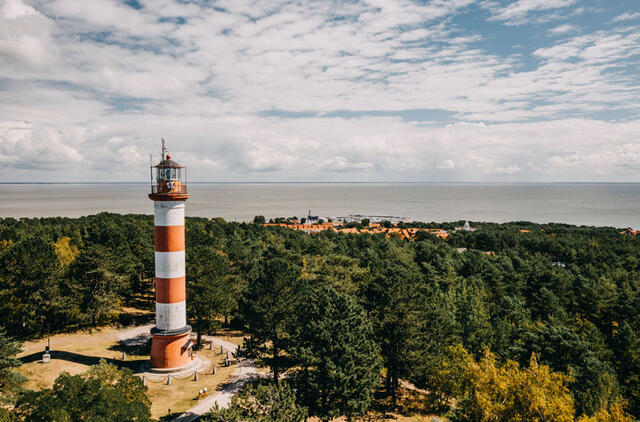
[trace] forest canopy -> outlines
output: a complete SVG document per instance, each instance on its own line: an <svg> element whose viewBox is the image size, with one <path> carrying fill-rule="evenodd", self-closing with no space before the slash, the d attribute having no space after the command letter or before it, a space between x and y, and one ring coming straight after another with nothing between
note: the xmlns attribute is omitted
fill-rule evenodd
<svg viewBox="0 0 640 422"><path fill-rule="evenodd" d="M362 415L372 401L370 392L381 374L384 387L393 400L401 379L429 392L430 406L437 410L449 408L453 398L468 405L467 412L458 412L458 420L481 420L473 396L486 381L474 368L490 368L496 378L512 376L503 394L521 392L535 373L549 378L545 388L557 399L553 409L526 410L542 416L554 411L593 419L625 410L638 418L640 410L640 238L622 235L615 229L521 222L503 224L471 223L478 231L455 231L445 240L426 234L409 243L393 236L326 232L311 235L281 227L265 227L258 217L254 223L228 223L221 219L186 218L188 314L196 333L210 333L225 323L241 329L252 336L242 351L293 382L299 403L321 418ZM120 322L122 306L153 307L153 217L104 213L80 218L0 219L0 313L6 336L23 340L52 333ZM356 381L340 368L348 368L359 373ZM337 388L349 380L354 383L350 389ZM442 225L451 230L461 222Z"/></svg>

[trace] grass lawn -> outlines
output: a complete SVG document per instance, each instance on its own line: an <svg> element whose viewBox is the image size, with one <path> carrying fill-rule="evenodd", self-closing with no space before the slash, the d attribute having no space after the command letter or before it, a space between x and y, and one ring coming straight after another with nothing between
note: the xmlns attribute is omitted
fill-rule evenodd
<svg viewBox="0 0 640 422"><path fill-rule="evenodd" d="M222 363L224 355L219 354L219 349L210 350L204 349L196 352L196 356L203 358L215 363L218 372L214 375L209 371L205 374L199 374L199 381L193 381L193 375L187 378L184 376L180 376L172 378L171 386L166 384L166 377L160 375L151 377L158 379L165 379L160 382L153 382L152 378L147 378L148 396L152 402L151 410L153 418L159 418L168 414L168 408L174 414L183 412L198 404L197 396L200 389L208 388L208 395L214 394L231 376L237 365L232 365L229 367L222 367Z"/></svg>
<svg viewBox="0 0 640 422"><path fill-rule="evenodd" d="M102 358L113 364L130 368L138 373L141 364L148 360L148 355L129 350L124 361L122 359L122 349L119 340L125 331L110 327L90 331L56 335L51 337L51 348L54 352L53 360L46 364L42 364L42 354L47 344L46 339L25 342L20 357L26 360L20 371L28 377L27 388L36 390L51 387L59 374L64 371L73 374L81 374ZM173 414L184 412L198 403L197 396L199 390L206 387L211 395L227 382L235 369L235 365L228 367L221 367L223 357L216 346L212 351L205 345L204 349L197 351L196 355L216 364L217 374L205 373L199 374L199 381L194 381L192 376L187 378L183 376L173 377L171 385L166 385L166 378L162 375L154 375L147 378L148 396L152 402L151 411L153 417L157 419L167 415L169 408ZM398 407L396 411L391 412L388 400L383 394L377 393L373 411L361 421L398 422L434 422L444 420L433 417L422 405L426 400L422 393L401 388L398 393ZM218 337L241 346L243 339L240 333L231 331L218 333Z"/></svg>
<svg viewBox="0 0 640 422"><path fill-rule="evenodd" d="M18 357L27 359L20 370L29 379L25 386L30 389L50 388L59 374L64 371L74 374L78 374L86 371L90 365L101 358L110 359L118 359L122 357L122 353L113 348L118 344L117 332L116 328L105 328L89 332L56 335L51 337L51 348L54 352L54 358L47 364L42 364L42 355L48 340L44 339L24 342L23 351ZM55 352L65 352L62 359L55 359Z"/></svg>
<svg viewBox="0 0 640 422"><path fill-rule="evenodd" d="M47 343L47 338L24 342L23 351L18 355L24 362L20 370L29 379L24 387L35 390L51 387L60 373L65 371L71 374L79 374L85 372L91 365L95 364L102 358L113 364L128 367L135 372L139 372L140 366L148 360L148 355L135 353L130 350L123 362L122 357L122 350L119 339L124 331L111 327L107 327L90 331L56 335L51 337L52 360L46 364L42 363L42 355ZM214 393L229 379L235 369L235 364L228 368L221 366L223 355L219 355L219 347L209 351L206 346L201 350L197 351L196 355L216 364L217 374L199 374L199 381L193 381L193 376L186 379L182 376L173 378L171 385L166 385L166 381L156 382L151 378L147 378L148 396L152 402L151 410L154 418L158 418L167 414L169 408L173 414L182 412L196 405L198 391L207 386L210 395ZM236 344L242 344L242 338L233 333L221 337ZM154 375L153 378L159 379L164 377Z"/></svg>

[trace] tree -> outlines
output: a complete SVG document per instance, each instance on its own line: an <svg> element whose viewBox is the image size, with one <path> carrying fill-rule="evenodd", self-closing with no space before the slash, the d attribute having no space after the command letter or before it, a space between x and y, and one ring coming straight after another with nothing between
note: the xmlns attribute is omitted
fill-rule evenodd
<svg viewBox="0 0 640 422"><path fill-rule="evenodd" d="M278 382L283 366L282 350L286 348L292 319L298 309L299 295L301 287L299 258L286 251L274 246L269 246L264 252L262 261L257 263L248 281L247 292L243 298L243 312L251 338L245 341L244 349L251 356L264 359L270 365L273 375L274 381Z"/></svg>
<svg viewBox="0 0 640 422"><path fill-rule="evenodd" d="M151 422L150 402L146 395L147 387L143 385L142 380L135 376L129 369L119 369L102 361L84 374L80 375L70 375L64 372L57 378L52 388L38 391L30 391L22 394L16 405L16 413L21 419L31 422L67 422L76 421Z"/></svg>
<svg viewBox="0 0 640 422"><path fill-rule="evenodd" d="M447 407L451 399L456 396L458 391L453 385L459 381L446 375L452 368L446 366L455 362L469 354L460 343L459 328L456 316L455 295L451 292L444 292L438 288L432 286L424 298L424 303L417 312L412 313L411 326L412 333L407 343L407 358L409 362L407 366L406 377L416 386L428 391L429 400L428 407L435 411L441 410Z"/></svg>
<svg viewBox="0 0 640 422"><path fill-rule="evenodd" d="M81 307L85 315L90 316L86 323L95 326L109 322L112 318L114 311L121 305L121 293L126 285L126 278L118 268L121 260L115 255L114 251L102 246L93 246L83 250L72 266L71 272L82 297Z"/></svg>
<svg viewBox="0 0 640 422"><path fill-rule="evenodd" d="M307 277L313 284L319 283L324 285L331 286L340 291L355 295L362 286L366 285L371 275L368 269L360 267L358 260L345 255L330 254L328 255L319 255L315 256L308 267L303 268L303 277Z"/></svg>
<svg viewBox="0 0 640 422"><path fill-rule="evenodd" d="M21 350L21 344L6 336L6 331L0 327L0 404L4 402L11 402L16 394L21 391L22 385L26 380L26 377L13 369L21 367L21 362L15 357Z"/></svg>
<svg viewBox="0 0 640 422"><path fill-rule="evenodd" d="M18 422L18 420L14 412L6 408L0 407L0 422Z"/></svg>
<svg viewBox="0 0 640 422"><path fill-rule="evenodd" d="M0 278L0 313L5 319L5 327L10 334L15 336L19 335L24 336L44 333L47 324L58 320L65 301L60 292L60 278L62 273L58 259L52 244L40 238L30 236L11 246L5 253L0 256L0 267L2 271Z"/></svg>
<svg viewBox="0 0 640 422"><path fill-rule="evenodd" d="M569 386L574 397L576 409L579 414L591 415L600 409L607 408L618 399L619 388L612 369L608 363L601 361L593 351L589 342L580 338L578 334L569 327L544 324L539 324L526 331L518 342L511 349L514 356L523 364L526 356L536 353L541 363L548 365L555 371L561 371L572 376Z"/></svg>
<svg viewBox="0 0 640 422"><path fill-rule="evenodd" d="M458 402L454 416L452 420L458 422L511 422L520 421L543 422L547 421L562 422L574 422L574 413L573 400L566 385L568 380L566 375L552 372L548 366L538 364L534 353L531 357L529 368L521 368L515 361L508 361L503 367L497 366L495 356L487 351L479 363L474 363L468 368L467 389Z"/></svg>
<svg viewBox="0 0 640 422"><path fill-rule="evenodd" d="M208 246L195 246L187 251L187 298L188 314L193 320L192 324L197 334L197 343L201 344L201 336L203 332L209 333L220 325L218 317L229 314L235 307L237 303L237 289L229 275L230 267L228 259L223 253Z"/></svg>
<svg viewBox="0 0 640 422"><path fill-rule="evenodd" d="M619 373L622 375L621 380L622 385L625 396L629 402L631 411L635 414L640 414L640 340L628 322L625 321L615 338L615 348L616 352L615 357Z"/></svg>
<svg viewBox="0 0 640 422"><path fill-rule="evenodd" d="M298 395L304 404L308 406L312 414L318 415L324 422L343 415L350 421L355 416L363 415L369 407L372 400L372 393L379 380L380 372L380 360L379 349L373 338L373 328L364 310L352 296L327 286L320 286L311 289L306 298L305 311L300 313L289 349L292 356L293 364L297 369L294 377Z"/></svg>
<svg viewBox="0 0 640 422"><path fill-rule="evenodd" d="M56 242L54 244L56 255L57 255L61 265L66 268L75 261L79 253L79 250L77 246L72 244L70 237L62 237Z"/></svg>
<svg viewBox="0 0 640 422"><path fill-rule="evenodd" d="M371 257L370 270L374 276L368 284L362 288L364 303L374 325L375 337L380 347L386 372L386 389L392 400L394 407L396 403L396 391L399 385L399 378L406 373L408 360L407 347L413 334L412 317L424 289L420 272L413 261L413 253L408 247L395 244L389 244L385 242L381 246L380 256Z"/></svg>
<svg viewBox="0 0 640 422"><path fill-rule="evenodd" d="M491 344L492 328L490 322L489 313L485 301L485 292L479 280L473 278L468 280L464 279L459 280L453 287L455 293L456 317L460 330L460 337L465 348L477 357Z"/></svg>
<svg viewBox="0 0 640 422"><path fill-rule="evenodd" d="M205 422L301 422L307 419L307 409L297 405L295 396L286 382L280 383L258 383L250 384L241 392L233 397L230 406L225 409L221 409L216 405L213 410L201 420Z"/></svg>
<svg viewBox="0 0 640 422"><path fill-rule="evenodd" d="M264 225L266 221L264 216L260 215L259 216L255 216L253 220L253 223L257 225Z"/></svg>
<svg viewBox="0 0 640 422"><path fill-rule="evenodd" d="M590 417L586 416L581 417L577 422L635 422L636 420L630 415L625 411L624 407L622 402L617 402L612 405L609 409L602 409L596 412L595 415Z"/></svg>

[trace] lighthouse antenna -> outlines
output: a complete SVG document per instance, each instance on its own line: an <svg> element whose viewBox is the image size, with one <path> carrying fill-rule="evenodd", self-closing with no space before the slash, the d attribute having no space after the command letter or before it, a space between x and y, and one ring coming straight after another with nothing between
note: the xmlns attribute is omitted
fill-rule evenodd
<svg viewBox="0 0 640 422"><path fill-rule="evenodd" d="M162 142L162 161L166 160L165 159L165 155L166 151L165 142L164 138L161 138Z"/></svg>

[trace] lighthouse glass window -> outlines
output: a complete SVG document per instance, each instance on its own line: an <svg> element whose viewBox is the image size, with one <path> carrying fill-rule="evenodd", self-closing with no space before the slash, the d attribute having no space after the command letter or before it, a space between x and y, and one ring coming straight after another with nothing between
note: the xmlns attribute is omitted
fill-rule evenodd
<svg viewBox="0 0 640 422"><path fill-rule="evenodd" d="M175 180L180 178L180 173L181 173L179 168L173 168L167 167L165 168L158 168L158 173L157 178L161 180Z"/></svg>

